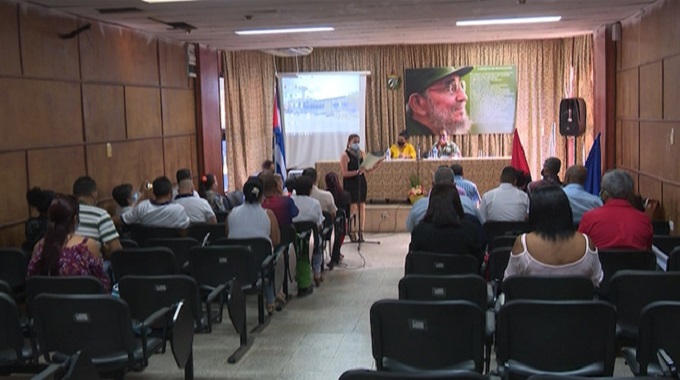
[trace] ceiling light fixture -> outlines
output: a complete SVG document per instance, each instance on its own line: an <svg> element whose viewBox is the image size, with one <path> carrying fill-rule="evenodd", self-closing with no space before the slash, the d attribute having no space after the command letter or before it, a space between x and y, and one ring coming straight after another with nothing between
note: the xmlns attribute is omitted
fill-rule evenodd
<svg viewBox="0 0 680 380"><path fill-rule="evenodd" d="M301 28L293 28L271 29L243 30L235 31L235 34L240 35L254 35L277 34L297 33L314 32L319 32L332 31L336 30L332 27L303 27Z"/></svg>
<svg viewBox="0 0 680 380"><path fill-rule="evenodd" d="M543 16L541 17L529 17L509 18L497 19L475 20L471 20L457 21L455 26L471 26L494 25L522 24L533 23L557 22L561 20L561 16Z"/></svg>

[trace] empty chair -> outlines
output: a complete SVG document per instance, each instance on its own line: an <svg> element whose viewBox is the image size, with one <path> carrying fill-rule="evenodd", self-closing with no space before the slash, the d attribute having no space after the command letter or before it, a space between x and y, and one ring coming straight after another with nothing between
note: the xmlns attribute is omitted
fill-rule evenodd
<svg viewBox="0 0 680 380"><path fill-rule="evenodd" d="M680 247L673 249L669 255L666 268L667 271L680 271Z"/></svg>
<svg viewBox="0 0 680 380"><path fill-rule="evenodd" d="M26 282L26 298L30 313L32 302L39 294L60 294L64 295L75 294L104 294L106 293L102 283L97 278L90 276L30 276Z"/></svg>
<svg viewBox="0 0 680 380"><path fill-rule="evenodd" d="M517 237L517 235L501 235L497 236L489 243L488 252L491 252L493 249L503 247L512 248Z"/></svg>
<svg viewBox="0 0 680 380"><path fill-rule="evenodd" d="M216 241L221 238L226 238L226 229L224 223L211 224L213 223L194 223L189 227L188 232L188 236L202 242L207 241L205 242L211 243Z"/></svg>
<svg viewBox="0 0 680 380"><path fill-rule="evenodd" d="M517 236L523 233L531 231L531 228L528 222L522 221L486 221L483 226L488 241L492 242L498 236L508 235L513 236Z"/></svg>
<svg viewBox="0 0 680 380"><path fill-rule="evenodd" d="M0 332L0 375L9 374L14 366L25 364L33 358L33 352L30 347L24 346L24 338L22 334L22 329L16 304L12 298L6 294L0 293L0 326L2 326Z"/></svg>
<svg viewBox="0 0 680 380"><path fill-rule="evenodd" d="M601 301L549 301L515 300L506 303L500 310L497 316L496 340L498 368L503 379L524 378L538 374L550 374L564 376L612 376L615 362L615 310L613 306Z"/></svg>
<svg viewBox="0 0 680 380"><path fill-rule="evenodd" d="M346 371L340 376L339 380L377 380L381 379L400 380L488 380L488 378L476 372L470 371L449 371L445 373L429 373L425 372L419 373L403 373L385 372L362 369L355 369L353 370Z"/></svg>
<svg viewBox="0 0 680 380"><path fill-rule="evenodd" d="M600 284L600 293L605 299L608 292L608 284L613 275L620 270L645 270L654 271L656 267L656 257L651 251L641 250L599 250L599 257L604 274L604 278Z"/></svg>
<svg viewBox="0 0 680 380"><path fill-rule="evenodd" d="M655 235L653 238L653 245L660 249L664 254L669 255L673 250L673 249L680 246L680 236L665 236Z"/></svg>
<svg viewBox="0 0 680 380"><path fill-rule="evenodd" d="M623 270L616 273L611 279L609 288L608 299L617 309L617 336L634 341L638 336L638 328L643 308L656 301L680 301L680 273L674 272L656 272Z"/></svg>
<svg viewBox="0 0 680 380"><path fill-rule="evenodd" d="M23 251L18 248L0 248L0 280L5 281L9 286L15 296L19 294L23 293L28 263L27 258Z"/></svg>
<svg viewBox="0 0 680 380"><path fill-rule="evenodd" d="M588 277L572 276L513 276L503 280L503 292L506 302L518 299L533 300L559 301L564 300L593 300L594 294L593 282Z"/></svg>
<svg viewBox="0 0 680 380"><path fill-rule="evenodd" d="M680 302L658 301L648 305L642 310L641 314L636 348L626 347L621 351L634 376L664 376L663 371L657 359L657 351L661 349L677 364L680 360L680 326L678 322L680 318Z"/></svg>
<svg viewBox="0 0 680 380"><path fill-rule="evenodd" d="M481 373L483 369L483 349L485 336L484 327L484 312L476 305L467 301L446 301L436 302L389 300L381 300L373 304L370 311L372 351L378 371L401 372L421 372L430 370L447 371L469 370Z"/></svg>
<svg viewBox="0 0 680 380"><path fill-rule="evenodd" d="M113 270L114 281L118 281L123 277L127 275L160 275L179 274L175 257L173 253L169 248L163 247L150 247L148 248L132 248L119 250L113 253L111 257L111 266Z"/></svg>
<svg viewBox="0 0 680 380"><path fill-rule="evenodd" d="M120 240L121 247L124 248L138 248L140 247L138 243L135 240L122 238Z"/></svg>
<svg viewBox="0 0 680 380"><path fill-rule="evenodd" d="M667 220L652 220L651 222L653 229L653 234L656 235L670 235L670 226Z"/></svg>
<svg viewBox="0 0 680 380"><path fill-rule="evenodd" d="M512 247L498 247L489 253L487 266L488 278L492 288L492 294L495 300L502 290L502 284L504 280L505 271L508 265L511 253Z"/></svg>
<svg viewBox="0 0 680 380"><path fill-rule="evenodd" d="M150 247L168 247L174 254L175 260L177 264L177 268L183 273L189 273L189 253L192 247L200 246L200 241L190 237L183 237L181 238L155 238L147 240L147 245Z"/></svg>
<svg viewBox="0 0 680 380"><path fill-rule="evenodd" d="M479 263L476 257L465 254L443 254L424 252L409 252L406 257L405 262L405 274L420 274L443 275L466 274L475 274L479 273Z"/></svg>
<svg viewBox="0 0 680 380"><path fill-rule="evenodd" d="M181 237L181 230L174 228L158 227L154 227L146 226L138 224L129 225L132 240L136 241L141 247L146 247L148 239L157 238L174 238Z"/></svg>
<svg viewBox="0 0 680 380"><path fill-rule="evenodd" d="M38 338L47 362L66 360L63 355L72 355L81 350L89 355L99 372L114 372L117 378L122 379L124 373L130 369L146 367L148 358L162 346L162 339L146 336L147 327L167 318L165 314L157 315L152 319L141 322L139 330L142 337L136 338L132 328L133 324L127 304L119 298L106 295L65 295L41 294L34 299L33 304L34 319Z"/></svg>

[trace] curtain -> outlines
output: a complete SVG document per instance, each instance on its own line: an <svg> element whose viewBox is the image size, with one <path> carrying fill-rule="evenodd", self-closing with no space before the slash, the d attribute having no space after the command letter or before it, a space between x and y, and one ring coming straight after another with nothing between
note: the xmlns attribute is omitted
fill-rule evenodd
<svg viewBox="0 0 680 380"><path fill-rule="evenodd" d="M224 54L227 77L228 127L238 128L238 135L229 130L227 136L234 139L227 146L235 145L229 153L230 183L243 184L239 179L248 170L256 170L256 163L271 156L271 102L274 71L288 72L341 71L371 71L367 84L366 147L371 152L396 142L397 134L405 127L403 83L397 90L387 89L387 78L391 75L402 77L405 68L473 65L513 65L517 67L518 90L516 126L525 149L534 179L539 177L542 161L548 157L550 134L553 122L559 127L559 101L564 98L570 75L570 66L574 66L573 95L585 98L587 109L592 110L593 96L592 35L560 39L490 42L461 44L371 46L315 49L308 57L276 58L253 52L232 52ZM489 156L511 156L512 134L490 134L486 135L460 135L452 137L466 157ZM577 163L582 163L582 146L587 154L593 139L593 120L591 111L587 116L586 137L577 138ZM566 168L565 138L560 136L557 127L556 154L563 162L563 172ZM413 136L410 142L428 150L436 137ZM238 89L244 86L263 96L256 101L252 92ZM260 144L259 149L247 150L246 144ZM259 132L249 128L262 128ZM249 99L240 99L247 94Z"/></svg>

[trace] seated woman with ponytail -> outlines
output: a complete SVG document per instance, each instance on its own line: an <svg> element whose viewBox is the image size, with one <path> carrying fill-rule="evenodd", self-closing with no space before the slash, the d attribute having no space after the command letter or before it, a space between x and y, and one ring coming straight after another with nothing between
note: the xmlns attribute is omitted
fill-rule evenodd
<svg viewBox="0 0 680 380"><path fill-rule="evenodd" d="M45 276L92 276L101 281L105 289L110 289L110 280L103 268L103 261L96 241L79 235L74 234L78 223L79 205L75 197L60 194L55 197L48 210L48 227L43 239L38 242L33 250L33 254L28 266L28 276L40 275Z"/></svg>

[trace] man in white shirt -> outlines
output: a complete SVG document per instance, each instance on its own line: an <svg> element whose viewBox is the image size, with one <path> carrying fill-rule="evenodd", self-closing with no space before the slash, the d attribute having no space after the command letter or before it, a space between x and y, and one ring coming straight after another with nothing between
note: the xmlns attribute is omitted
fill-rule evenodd
<svg viewBox="0 0 680 380"><path fill-rule="evenodd" d="M529 206L529 199L528 195L515 187L517 179L517 170L510 166L506 166L502 171L500 179L500 186L487 192L483 195L480 207L480 211L485 221L524 221L527 219Z"/></svg>
<svg viewBox="0 0 680 380"><path fill-rule="evenodd" d="M174 199L174 203L180 204L185 210L189 218L191 223L207 223L216 224L216 216L209 203L204 198L198 198L193 196L194 188L193 183L191 179L183 179L178 186L178 194Z"/></svg>
<svg viewBox="0 0 680 380"><path fill-rule="evenodd" d="M323 212L328 212L332 218L336 218L335 217L337 210L333 196L329 191L323 190L318 188L317 183L317 171L313 168L306 168L301 175L311 177L313 185L310 194L311 197L319 201L321 208Z"/></svg>
<svg viewBox="0 0 680 380"><path fill-rule="evenodd" d="M190 220L185 210L181 205L172 203L172 183L167 177L163 176L153 180L153 194L155 199L151 200L145 199L137 204L134 208L122 214L120 218L123 223L128 225L133 224L139 224L151 227L161 227L185 229L189 227Z"/></svg>

